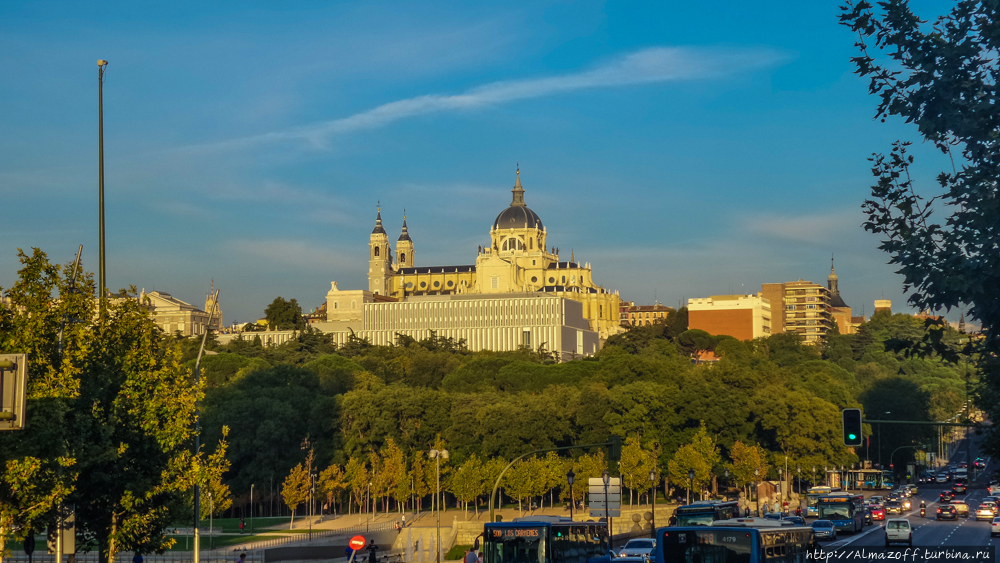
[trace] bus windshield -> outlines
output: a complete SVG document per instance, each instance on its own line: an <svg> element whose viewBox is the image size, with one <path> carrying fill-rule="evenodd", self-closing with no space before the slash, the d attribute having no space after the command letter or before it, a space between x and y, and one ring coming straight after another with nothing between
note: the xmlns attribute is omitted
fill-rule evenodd
<svg viewBox="0 0 1000 563"><path fill-rule="evenodd" d="M546 535L544 527L520 527L516 528L490 528L485 535L484 552L484 560L490 563L547 563L547 556Z"/></svg>
<svg viewBox="0 0 1000 563"><path fill-rule="evenodd" d="M823 503L818 505L819 512L818 513L820 519L835 519L840 520L852 518L852 505L849 503Z"/></svg>
<svg viewBox="0 0 1000 563"><path fill-rule="evenodd" d="M715 520L715 515L714 510L707 510L709 511L690 513L683 513L679 511L676 513L677 519L677 526L711 526Z"/></svg>
<svg viewBox="0 0 1000 563"><path fill-rule="evenodd" d="M709 528L703 531L686 531L664 534L662 549L663 561L682 563L747 563L751 562L752 546L752 538L750 533L743 529L737 528L725 529Z"/></svg>

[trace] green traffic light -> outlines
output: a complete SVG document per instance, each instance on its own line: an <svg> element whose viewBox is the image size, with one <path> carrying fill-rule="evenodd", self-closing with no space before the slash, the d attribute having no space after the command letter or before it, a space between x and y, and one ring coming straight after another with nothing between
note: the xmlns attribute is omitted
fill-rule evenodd
<svg viewBox="0 0 1000 563"><path fill-rule="evenodd" d="M852 433L851 433L848 435L851 440L855 440L856 439L856 435Z"/></svg>

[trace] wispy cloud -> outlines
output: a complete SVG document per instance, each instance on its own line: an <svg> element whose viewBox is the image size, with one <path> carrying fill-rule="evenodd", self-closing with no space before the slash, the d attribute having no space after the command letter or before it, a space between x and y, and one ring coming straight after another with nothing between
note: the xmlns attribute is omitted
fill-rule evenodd
<svg viewBox="0 0 1000 563"><path fill-rule="evenodd" d="M346 256L342 253L306 241L293 239L237 239L224 243L224 249L239 254L264 260L269 263L293 267L304 270L327 272L331 270L350 270L356 266L357 260L352 256Z"/></svg>
<svg viewBox="0 0 1000 563"><path fill-rule="evenodd" d="M450 111L465 111L517 101L588 89L618 87L665 82L709 79L776 64L787 56L773 49L722 49L667 47L656 47L641 50L579 72L554 76L495 82L476 87L459 94L429 94L395 101L346 117L297 128L188 148L215 149L237 149L284 141L299 141L315 147L325 147L332 138L354 132L382 127L406 118Z"/></svg>

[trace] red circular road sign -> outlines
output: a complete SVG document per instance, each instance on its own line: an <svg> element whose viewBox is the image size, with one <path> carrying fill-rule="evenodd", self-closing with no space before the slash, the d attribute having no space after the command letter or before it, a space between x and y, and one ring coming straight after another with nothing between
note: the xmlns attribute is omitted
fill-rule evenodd
<svg viewBox="0 0 1000 563"><path fill-rule="evenodd" d="M354 550L360 550L366 545L366 541L364 537L360 535L351 538L349 542L349 546Z"/></svg>

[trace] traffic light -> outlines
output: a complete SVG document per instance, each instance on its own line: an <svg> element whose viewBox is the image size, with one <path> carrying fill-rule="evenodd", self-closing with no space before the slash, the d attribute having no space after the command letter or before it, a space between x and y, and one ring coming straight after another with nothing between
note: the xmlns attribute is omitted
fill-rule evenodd
<svg viewBox="0 0 1000 563"><path fill-rule="evenodd" d="M845 446L861 446L863 442L862 433L862 421L861 410L856 408L851 408L842 410L843 422L843 438Z"/></svg>
<svg viewBox="0 0 1000 563"><path fill-rule="evenodd" d="M0 354L0 430L20 430L24 428L27 390L26 380L27 376L27 356L23 354Z"/></svg>
<svg viewBox="0 0 1000 563"><path fill-rule="evenodd" d="M614 461L619 461L621 458L621 438L616 435L610 435L609 438L609 460Z"/></svg>

